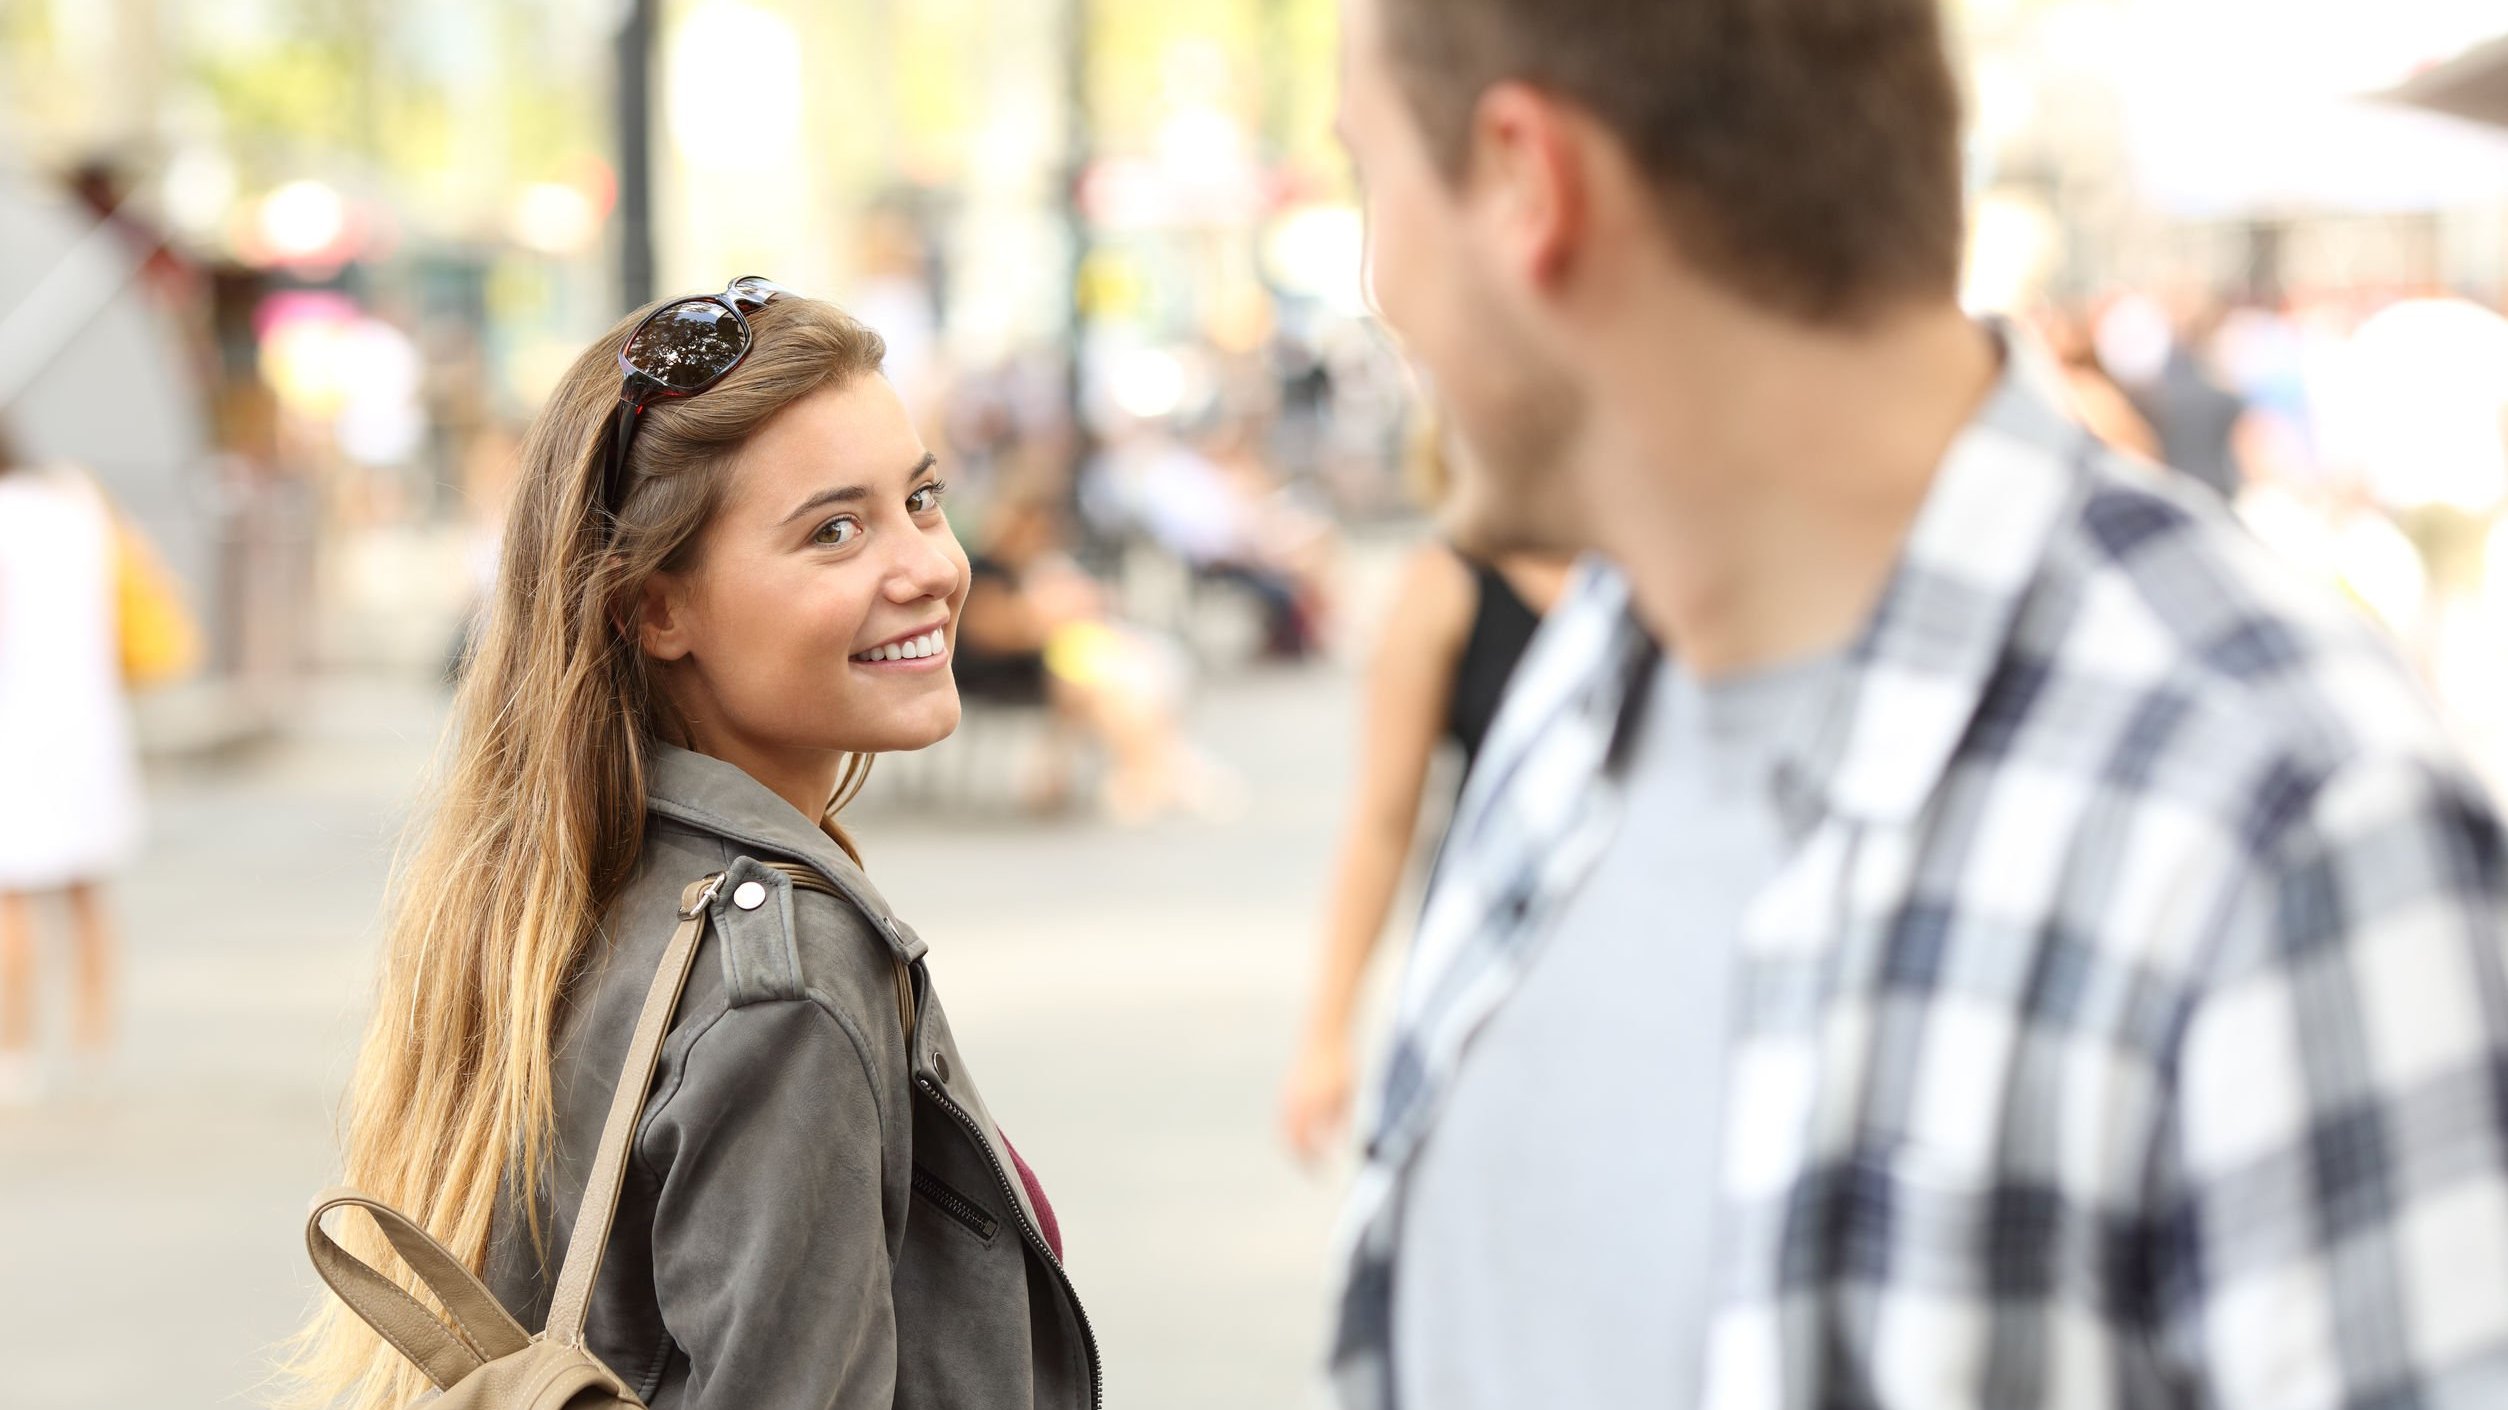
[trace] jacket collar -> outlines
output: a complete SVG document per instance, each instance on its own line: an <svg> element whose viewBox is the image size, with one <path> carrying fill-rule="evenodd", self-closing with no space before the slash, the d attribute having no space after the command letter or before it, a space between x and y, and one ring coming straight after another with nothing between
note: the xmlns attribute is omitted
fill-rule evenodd
<svg viewBox="0 0 2508 1410"><path fill-rule="evenodd" d="M1837 818L1886 825L1912 819L1932 795L1978 711L2054 535L2084 494L2081 462L2096 444L2063 410L2060 379L2044 351L2006 323L1987 323L2006 354L1999 383L1946 453L1873 616L1849 656L1846 682L1827 725L1780 764L1785 789Z"/></svg>
<svg viewBox="0 0 2508 1410"><path fill-rule="evenodd" d="M650 747L645 768L648 812L681 822L774 857L791 859L811 867L868 916L902 958L911 963L926 947L896 915L865 874L823 829L770 789L733 764L658 741Z"/></svg>

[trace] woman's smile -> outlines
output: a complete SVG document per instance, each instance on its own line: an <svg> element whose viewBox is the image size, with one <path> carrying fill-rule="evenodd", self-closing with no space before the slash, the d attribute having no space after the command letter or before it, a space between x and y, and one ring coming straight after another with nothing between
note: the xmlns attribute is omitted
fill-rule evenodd
<svg viewBox="0 0 2508 1410"><path fill-rule="evenodd" d="M854 666L884 672L927 671L945 668L948 657L948 624L944 622L899 636L848 658Z"/></svg>

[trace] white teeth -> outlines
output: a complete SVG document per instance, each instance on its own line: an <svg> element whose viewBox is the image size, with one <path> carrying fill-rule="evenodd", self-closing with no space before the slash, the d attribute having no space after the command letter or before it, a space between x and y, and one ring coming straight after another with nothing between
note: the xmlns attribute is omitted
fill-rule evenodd
<svg viewBox="0 0 2508 1410"><path fill-rule="evenodd" d="M859 661L872 662L923 659L941 654L946 647L945 629L936 629L922 636L872 649L852 658Z"/></svg>

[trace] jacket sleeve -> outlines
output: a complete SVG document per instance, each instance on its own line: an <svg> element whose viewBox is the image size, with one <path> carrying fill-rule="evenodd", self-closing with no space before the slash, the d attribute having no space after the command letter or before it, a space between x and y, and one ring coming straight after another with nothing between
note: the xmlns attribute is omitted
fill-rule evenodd
<svg viewBox="0 0 2508 1410"><path fill-rule="evenodd" d="M730 1008L691 1043L678 1088L666 1096L638 1145L662 1172L654 1232L654 1278L665 1327L688 1358L687 1410L851 1410L892 1404L896 1369L895 1325L882 1203L882 1129L870 1064L846 1026L816 1001L794 998Z"/></svg>

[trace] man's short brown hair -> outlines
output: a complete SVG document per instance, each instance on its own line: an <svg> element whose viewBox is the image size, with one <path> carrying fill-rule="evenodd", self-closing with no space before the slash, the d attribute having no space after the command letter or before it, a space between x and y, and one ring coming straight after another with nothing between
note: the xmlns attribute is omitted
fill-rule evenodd
<svg viewBox="0 0 2508 1410"><path fill-rule="evenodd" d="M1843 322L1902 299L1955 295L1963 249L1959 103L1936 0L1378 0L1394 72L1450 180L1464 175L1476 102L1493 83L1522 80L1584 108L1616 134L1651 182L1682 254L1753 302L1817 322Z"/></svg>

